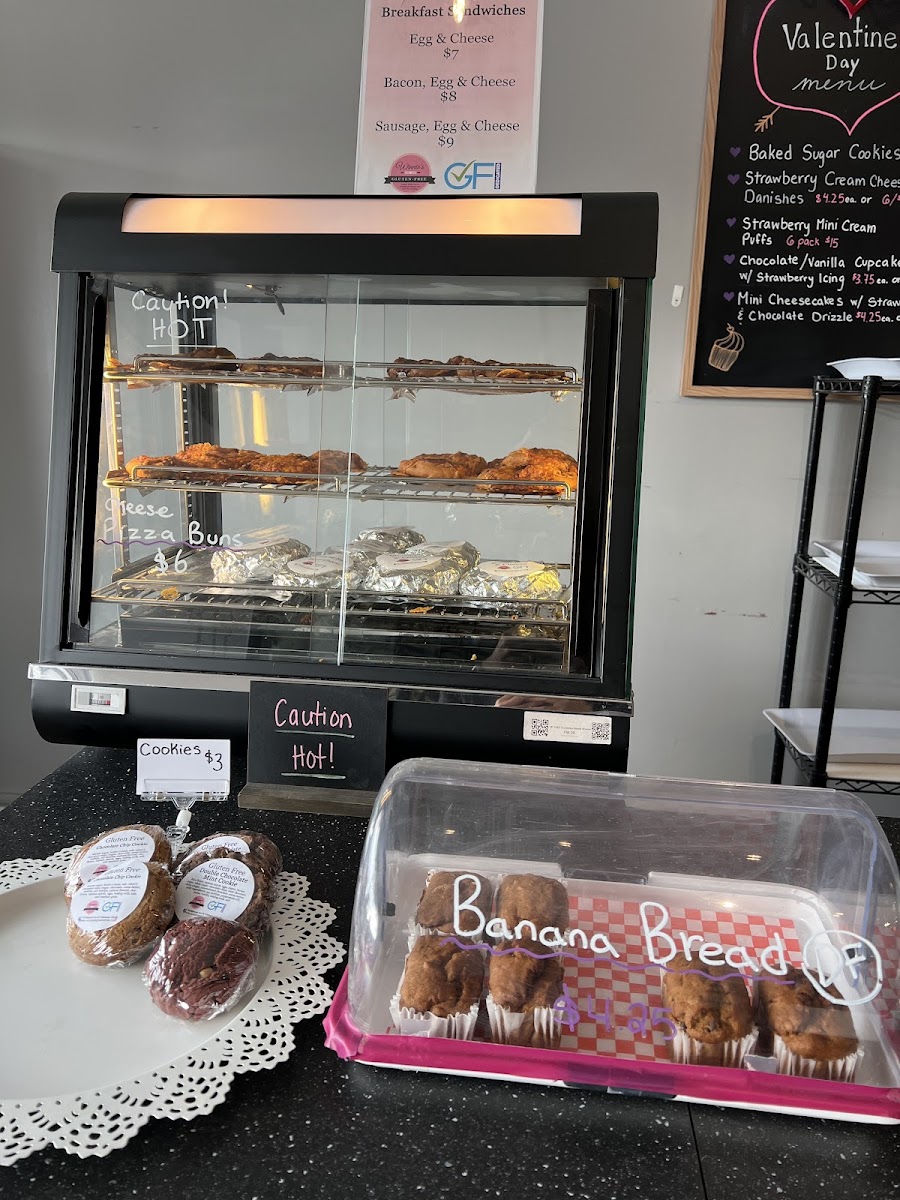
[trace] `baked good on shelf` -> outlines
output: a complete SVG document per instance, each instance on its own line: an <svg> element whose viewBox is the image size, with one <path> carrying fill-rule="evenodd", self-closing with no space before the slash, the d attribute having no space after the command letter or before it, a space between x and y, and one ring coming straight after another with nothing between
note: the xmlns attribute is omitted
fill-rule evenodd
<svg viewBox="0 0 900 1200"><path fill-rule="evenodd" d="M762 976L758 984L760 1032L764 1049L771 1049L777 1060L779 1073L851 1082L855 1071L859 1043L849 1009L822 995L801 971L792 967L785 976ZM832 985L824 989L834 999L840 999L840 992Z"/></svg>
<svg viewBox="0 0 900 1200"><path fill-rule="evenodd" d="M67 904L83 884L106 873L113 866L132 859L143 862L156 862L168 869L172 861L171 846L163 829L157 825L131 824L108 830L87 841L76 853L67 869L64 885L64 896Z"/></svg>
<svg viewBox="0 0 900 1200"><path fill-rule="evenodd" d="M175 904L175 887L168 870L158 862L141 862L133 859L114 866L97 878L83 885L72 898L67 919L68 942L73 953L85 963L106 967L130 965L144 957L152 950L172 920Z"/></svg>
<svg viewBox="0 0 900 1200"><path fill-rule="evenodd" d="M480 456L458 451L445 453L421 454L401 461L391 474L400 477L444 479L472 479L478 476L487 466L486 460Z"/></svg>
<svg viewBox="0 0 900 1200"><path fill-rule="evenodd" d="M387 377L393 379L419 379L439 377L443 375L444 364L438 360L428 359L417 360L403 357L399 357L394 360L394 366L387 368Z"/></svg>
<svg viewBox="0 0 900 1200"><path fill-rule="evenodd" d="M478 881L480 892L471 879L463 879L459 888L459 899L474 904L482 915L483 925L490 917L493 889L491 883L482 876L471 872L435 871L429 875L416 909L415 924L423 928L449 934L473 934L478 932L478 921L476 915L467 909L462 909L459 914L459 929L454 927L455 880L462 875L471 875Z"/></svg>
<svg viewBox="0 0 900 1200"><path fill-rule="evenodd" d="M221 584L239 585L254 581L271 579L275 571L282 569L290 560L309 554L310 549L307 544L292 538L288 538L261 544L239 547L225 547L214 550L209 559L214 581Z"/></svg>
<svg viewBox="0 0 900 1200"><path fill-rule="evenodd" d="M283 375L306 378L315 378L323 375L323 362L308 356L280 356L268 351L259 358L245 361L239 368L241 373L252 374Z"/></svg>
<svg viewBox="0 0 900 1200"><path fill-rule="evenodd" d="M425 543L426 539L422 534L410 527L373 527L363 529L358 532L356 540L363 543L370 543L377 548L378 552L402 552L414 546Z"/></svg>
<svg viewBox="0 0 900 1200"><path fill-rule="evenodd" d="M560 880L534 874L512 874L502 877L497 897L497 917L503 919L511 931L522 921L533 923L538 932L545 927L551 927L561 930L567 929L569 918L568 893Z"/></svg>
<svg viewBox="0 0 900 1200"><path fill-rule="evenodd" d="M500 459L492 461L478 476L484 482L476 487L478 491L514 494L561 495L567 490L574 492L578 485L578 465L575 459L561 450L545 448L520 448ZM551 481L559 486L540 486L539 481ZM530 481L517 485L517 480Z"/></svg>
<svg viewBox="0 0 900 1200"><path fill-rule="evenodd" d="M272 879L276 878L283 868L282 854L275 842L265 834L247 830L242 830L235 832L218 832L201 839L186 848L178 863L178 872L183 874L187 864L196 865L203 861L227 856L230 851L250 861Z"/></svg>
<svg viewBox="0 0 900 1200"><path fill-rule="evenodd" d="M192 349L185 355L175 354L159 360L151 360L146 363L144 370L163 373L180 373L185 367L189 370L232 371L237 369L236 355L227 348L218 346L203 346ZM185 363L183 366L179 359L217 360L215 362Z"/></svg>
<svg viewBox="0 0 900 1200"><path fill-rule="evenodd" d="M147 481L161 478L184 479L196 482L229 483L252 482L285 485L314 485L315 478L297 480L297 476L317 477L322 475L364 471L368 464L358 455L336 450L320 450L309 456L299 453L273 454L206 443L196 443L172 455L156 456L138 456L128 461L123 472L111 472L112 476Z"/></svg>
<svg viewBox="0 0 900 1200"><path fill-rule="evenodd" d="M737 1067L741 1066L744 1054L749 1052L756 1038L748 989L739 973L730 964L710 965L678 953L664 965L662 985L664 1005L669 1010L680 1032L668 1045L670 1055L676 1062Z"/></svg>
<svg viewBox="0 0 900 1200"><path fill-rule="evenodd" d="M544 946L529 939L502 944L501 952L491 954L488 977L488 1012L493 1042L551 1049L560 1046L561 1023L554 1011L554 1006L563 994L563 962Z"/></svg>
<svg viewBox="0 0 900 1200"><path fill-rule="evenodd" d="M403 551L398 553L390 552L378 555L368 569L363 584L364 590L381 593L407 595L450 596L457 594L460 576L460 571L448 557L435 555L428 557Z"/></svg>
<svg viewBox="0 0 900 1200"><path fill-rule="evenodd" d="M478 565L480 558L479 551L470 542L459 541L428 542L422 543L408 549L406 553L412 557L437 557L448 560L462 575Z"/></svg>
<svg viewBox="0 0 900 1200"><path fill-rule="evenodd" d="M320 450L315 452L309 457L314 466L316 473L322 475L331 475L346 474L347 472L358 473L365 471L368 465L358 454L334 450Z"/></svg>
<svg viewBox="0 0 900 1200"><path fill-rule="evenodd" d="M400 1008L441 1018L469 1014L479 1005L484 981L484 961L480 951L472 949L460 949L451 941L427 933L417 939L407 958L399 995Z"/></svg>
<svg viewBox="0 0 900 1200"><path fill-rule="evenodd" d="M169 1015L188 1020L208 1020L226 1013L253 989L259 947L254 936L248 929L233 922L214 917L205 917L178 923L166 932L144 968L144 981L155 1005Z"/></svg>

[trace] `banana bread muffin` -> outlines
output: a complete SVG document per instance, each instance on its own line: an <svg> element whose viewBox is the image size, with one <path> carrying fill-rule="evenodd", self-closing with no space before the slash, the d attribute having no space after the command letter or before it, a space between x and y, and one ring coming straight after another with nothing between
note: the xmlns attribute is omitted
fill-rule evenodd
<svg viewBox="0 0 900 1200"><path fill-rule="evenodd" d="M464 908L459 914L459 931L454 926L454 909L455 881L462 874L472 875L478 882L480 889L469 879L464 879L459 886L459 901L472 902L481 914L485 923L490 917L493 890L490 882L483 877L470 872L436 871L429 876L417 907L415 918L416 924L424 928L450 934L458 933L475 934L479 928L476 914Z"/></svg>
<svg viewBox="0 0 900 1200"><path fill-rule="evenodd" d="M756 1035L747 987L735 968L727 965L708 965L678 953L665 964L663 980L664 1003L682 1034L669 1044L669 1049L675 1061L707 1065L740 1066L743 1054L747 1053Z"/></svg>
<svg viewBox="0 0 900 1200"><path fill-rule="evenodd" d="M846 1007L835 1004L817 991L807 977L796 968L790 968L786 976L761 978L758 985L761 1033L764 1046L776 1055L779 1072L824 1079L840 1079L846 1082L852 1080L859 1046L851 1014ZM838 998L840 994L833 985L825 989L831 997Z"/></svg>

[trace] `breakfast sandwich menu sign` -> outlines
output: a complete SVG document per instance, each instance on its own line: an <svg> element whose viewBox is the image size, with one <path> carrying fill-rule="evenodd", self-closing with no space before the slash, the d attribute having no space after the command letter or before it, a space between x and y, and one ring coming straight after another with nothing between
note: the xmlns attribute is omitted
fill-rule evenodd
<svg viewBox="0 0 900 1200"><path fill-rule="evenodd" d="M422 3L403 0L390 4L367 0L359 113L355 192L370 195L491 195L535 192L543 17L543 0L448 0L444 3Z"/></svg>

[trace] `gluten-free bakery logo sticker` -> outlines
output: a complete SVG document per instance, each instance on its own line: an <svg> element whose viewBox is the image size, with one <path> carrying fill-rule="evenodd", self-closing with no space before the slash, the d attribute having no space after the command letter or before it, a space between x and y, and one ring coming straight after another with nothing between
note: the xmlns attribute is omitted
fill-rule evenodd
<svg viewBox="0 0 900 1200"><path fill-rule="evenodd" d="M83 911L85 915L92 915L98 911L100 907L99 902L95 899L90 899L84 907Z"/></svg>
<svg viewBox="0 0 900 1200"><path fill-rule="evenodd" d="M390 184L399 192L405 194L413 194L423 191L428 185L432 185L436 182L427 159L416 153L409 153L401 156L394 160L384 180L385 184Z"/></svg>
<svg viewBox="0 0 900 1200"><path fill-rule="evenodd" d="M205 898L201 895L197 894L189 902L190 907L198 910L204 908L205 904Z"/></svg>

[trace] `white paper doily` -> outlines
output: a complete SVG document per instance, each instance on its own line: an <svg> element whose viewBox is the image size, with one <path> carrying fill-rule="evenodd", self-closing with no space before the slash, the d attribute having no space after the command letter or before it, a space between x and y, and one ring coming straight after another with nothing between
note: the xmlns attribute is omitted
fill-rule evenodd
<svg viewBox="0 0 900 1200"><path fill-rule="evenodd" d="M190 1050L119 1082L60 1095L23 1099L0 1098L0 1166L9 1164L49 1145L80 1157L103 1156L124 1145L151 1118L189 1119L207 1113L224 1100L235 1074L269 1068L287 1059L294 1046L293 1024L326 1011L333 996L322 975L344 958L344 946L325 932L336 915L330 904L307 898L308 879L285 871L278 877L278 893L271 915L271 962L253 997L230 1018L206 1031L202 1022L192 1026L197 1040ZM69 847L44 860L20 859L0 862L0 896L21 887L62 876L77 847ZM60 925L66 926L60 887ZM147 995L148 1011L170 1022L157 1013Z"/></svg>

